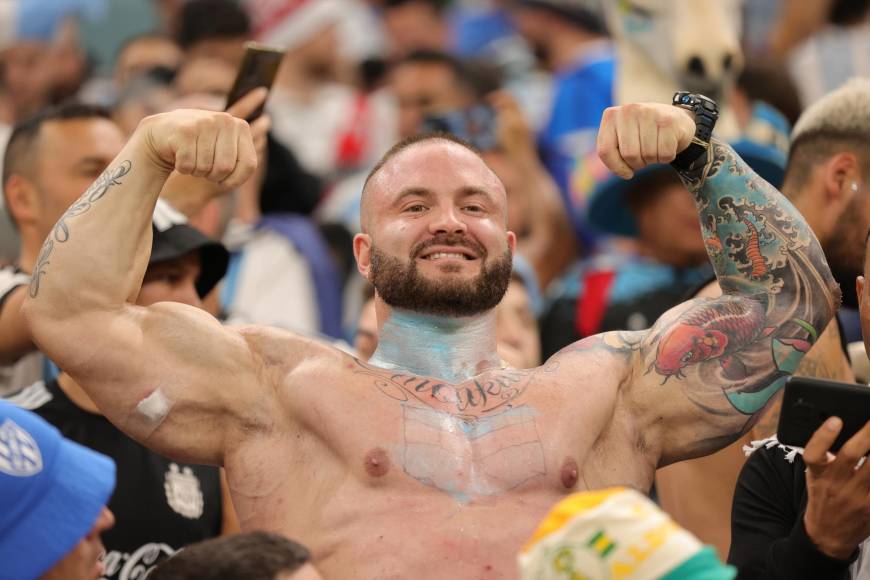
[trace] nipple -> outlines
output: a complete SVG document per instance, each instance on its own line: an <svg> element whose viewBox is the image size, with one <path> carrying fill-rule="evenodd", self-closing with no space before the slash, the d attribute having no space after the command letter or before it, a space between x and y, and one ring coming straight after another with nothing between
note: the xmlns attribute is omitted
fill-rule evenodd
<svg viewBox="0 0 870 580"><path fill-rule="evenodd" d="M576 461L573 458L569 457L564 462L561 471L561 484L567 489L572 489L577 483L579 473Z"/></svg>
<svg viewBox="0 0 870 580"><path fill-rule="evenodd" d="M390 466L390 461L386 452L381 448L376 448L367 453L364 461L366 472L372 477L382 477L388 473Z"/></svg>

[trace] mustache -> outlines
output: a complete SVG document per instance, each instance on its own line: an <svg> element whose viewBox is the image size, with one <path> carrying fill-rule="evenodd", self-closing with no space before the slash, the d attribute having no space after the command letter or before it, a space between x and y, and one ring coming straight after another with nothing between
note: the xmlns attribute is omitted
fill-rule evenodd
<svg viewBox="0 0 870 580"><path fill-rule="evenodd" d="M462 234L438 234L432 238L421 242L412 247L410 255L412 259L415 258L432 246L461 246L470 249L478 256L485 259L487 256L487 251L481 244Z"/></svg>

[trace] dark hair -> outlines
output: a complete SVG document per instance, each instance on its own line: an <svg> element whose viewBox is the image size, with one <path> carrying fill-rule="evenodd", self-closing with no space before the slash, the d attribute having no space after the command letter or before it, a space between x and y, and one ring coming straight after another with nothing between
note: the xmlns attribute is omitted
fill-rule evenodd
<svg viewBox="0 0 870 580"><path fill-rule="evenodd" d="M249 15L238 3L232 0L191 0L182 6L176 41L182 48L187 49L197 42L205 40L249 37L251 30L251 24Z"/></svg>
<svg viewBox="0 0 870 580"><path fill-rule="evenodd" d="M32 162L38 139L42 126L46 123L53 122L95 118L111 120L109 109L94 105L70 102L44 109L37 114L15 125L8 140L3 160L2 186L5 185L13 174L24 174L30 169L26 166Z"/></svg>
<svg viewBox="0 0 870 580"><path fill-rule="evenodd" d="M262 580L275 578L278 574L295 571L309 561L310 553L305 547L283 536L273 533L259 531L216 538L188 546L154 568L148 576L148 580Z"/></svg>
<svg viewBox="0 0 870 580"><path fill-rule="evenodd" d="M828 21L832 24L839 26L849 26L858 24L864 20L870 7L868 0L834 0L831 4L828 16Z"/></svg>
<svg viewBox="0 0 870 580"><path fill-rule="evenodd" d="M436 13L440 14L444 12L451 0L383 0L382 5L384 10L387 10L404 6L410 4L422 4L430 6Z"/></svg>
<svg viewBox="0 0 870 580"><path fill-rule="evenodd" d="M397 68L403 65L409 64L434 65L442 65L451 70L459 81L468 85L467 70L461 60L446 52L433 49L417 49L410 52L406 55L398 59L393 63L392 67Z"/></svg>
<svg viewBox="0 0 870 580"><path fill-rule="evenodd" d="M608 31L603 18L595 11L584 6L580 3L569 0L515 0L515 4L548 12L557 16L565 22L590 33L601 35L607 35Z"/></svg>
<svg viewBox="0 0 870 580"><path fill-rule="evenodd" d="M750 101L762 101L773 107L785 116L791 126L795 125L802 111L802 106L798 94L798 90L793 78L787 67L772 59L754 57L749 60L737 79L737 85L746 95Z"/></svg>

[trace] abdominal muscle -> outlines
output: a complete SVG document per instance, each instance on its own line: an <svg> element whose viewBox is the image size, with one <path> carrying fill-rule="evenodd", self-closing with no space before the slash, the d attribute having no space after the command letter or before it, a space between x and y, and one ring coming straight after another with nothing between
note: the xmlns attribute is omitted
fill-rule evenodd
<svg viewBox="0 0 870 580"><path fill-rule="evenodd" d="M462 504L432 488L416 487L391 491L348 493L345 501L338 498L323 510L325 522L307 535L307 545L313 552L316 566L326 579L477 579L519 579L516 559L518 552L550 509L563 496L557 492L537 490L476 499Z"/></svg>

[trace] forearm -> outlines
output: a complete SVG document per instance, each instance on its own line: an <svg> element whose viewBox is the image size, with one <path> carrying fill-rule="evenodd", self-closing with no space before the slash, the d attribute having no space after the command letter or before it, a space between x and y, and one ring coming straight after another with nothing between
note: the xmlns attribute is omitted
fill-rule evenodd
<svg viewBox="0 0 870 580"><path fill-rule="evenodd" d="M714 140L712 144L712 161L704 170L691 174L680 171L680 176L694 196L699 212L705 244L723 293L751 295L758 293L796 295L816 305L818 314L815 327L820 329L826 326L839 302L838 287L831 274L819 243L803 217L785 197L760 177L727 145ZM797 273L812 275L809 284L801 284Z"/></svg>
<svg viewBox="0 0 870 580"><path fill-rule="evenodd" d="M156 161L149 151L141 127L104 172L58 221L45 241L33 272L26 309L35 337L42 321L64 319L91 311L116 309L137 296L149 257L151 240L151 216L159 193L170 170Z"/></svg>

